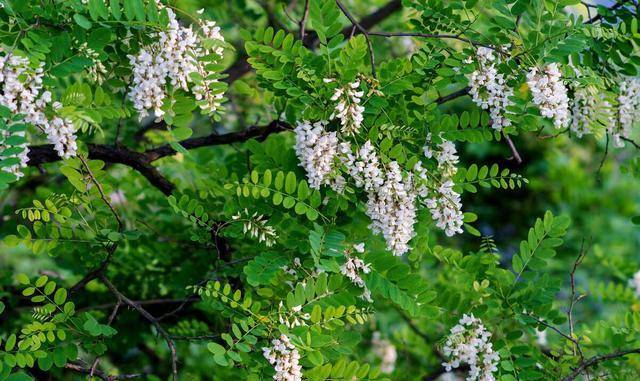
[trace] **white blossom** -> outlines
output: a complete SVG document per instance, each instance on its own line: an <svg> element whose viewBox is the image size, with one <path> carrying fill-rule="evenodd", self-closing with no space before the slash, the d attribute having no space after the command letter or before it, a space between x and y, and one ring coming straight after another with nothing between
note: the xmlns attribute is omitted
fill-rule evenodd
<svg viewBox="0 0 640 381"><path fill-rule="evenodd" d="M467 364L470 369L466 381L495 381L493 373L497 371L497 365L500 358L498 353L494 351L490 341L491 333L487 331L481 321L473 316L464 314L457 325L451 328L449 336L446 339L443 349L443 355L450 360L442 364L448 372L462 364Z"/></svg>
<svg viewBox="0 0 640 381"><path fill-rule="evenodd" d="M300 165L305 169L310 187L315 189L319 189L321 185L328 185L337 191L342 191L345 181L344 177L338 173L336 163L339 158L351 155L350 146L346 143L339 143L336 132L327 132L325 129L326 121L319 121L312 124L308 121L298 122L294 130L296 137L295 152L300 161Z"/></svg>
<svg viewBox="0 0 640 381"><path fill-rule="evenodd" d="M349 251L345 251L346 261L340 268L341 273L349 279L354 284L364 290L362 298L371 303L373 301L370 296L370 292L360 274L362 273L367 274L371 271L370 264L366 263L361 259L356 256L351 255ZM356 252L360 253L364 253L364 243L361 243L353 247Z"/></svg>
<svg viewBox="0 0 640 381"><path fill-rule="evenodd" d="M137 55L130 55L129 59L133 69L132 85L129 94L141 119L147 115L149 110L153 111L157 120L161 119L164 113L162 107L167 96L166 85L170 84L175 88L189 91L189 83L194 83L191 91L195 97L200 108L207 113L213 113L220 105L223 95L213 89L213 85L220 80L211 77L214 73L206 68L208 62L203 62L203 58L214 54L221 57L224 49L220 46L213 48L205 47L205 41L212 40L225 41L214 21L200 20L198 23L201 33L194 31L192 26L186 27L179 24L175 14L171 9L166 8L169 22L167 29L156 33L152 36L156 41L150 45L141 48Z"/></svg>
<svg viewBox="0 0 640 381"><path fill-rule="evenodd" d="M624 147L624 142L622 138L629 138L631 133L632 126L640 119L640 78L625 78L620 83L620 92L617 99L618 103L618 122L609 130L612 134L614 147Z"/></svg>
<svg viewBox="0 0 640 381"><path fill-rule="evenodd" d="M527 83L533 95L533 102L538 105L542 116L548 118L553 119L554 126L557 128L567 127L570 118L569 105L569 100L567 94L567 89L562 79L562 75L558 67L557 63L550 63L541 70L536 67L532 67L527 75Z"/></svg>
<svg viewBox="0 0 640 381"><path fill-rule="evenodd" d="M377 153L371 142L368 139L357 152L355 157L349 157L350 159L346 164L350 174L358 187L363 187L365 191L370 192L379 187L383 184L384 180Z"/></svg>
<svg viewBox="0 0 640 381"><path fill-rule="evenodd" d="M373 352L379 357L381 361L380 368L380 372L385 374L389 374L393 372L395 368L395 364L397 359L397 352L395 347L390 341L386 339L382 339L380 334L381 333L377 331L373 333L372 340Z"/></svg>
<svg viewBox="0 0 640 381"><path fill-rule="evenodd" d="M640 296L640 271L639 271L634 274L633 278L629 280L629 286L633 288L634 289L637 296Z"/></svg>
<svg viewBox="0 0 640 381"><path fill-rule="evenodd" d="M300 355L298 351L287 336L283 334L277 339L272 339L272 348L262 348L264 356L274 368L276 373L273 377L273 380L280 381L302 381L302 367L299 365Z"/></svg>
<svg viewBox="0 0 640 381"><path fill-rule="evenodd" d="M586 88L578 88L574 93L574 97L572 101L572 117L571 130L578 138L591 133L590 122L594 110L594 106L596 106L596 99Z"/></svg>
<svg viewBox="0 0 640 381"><path fill-rule="evenodd" d="M514 103L508 98L513 95L513 90L506 84L507 80L503 74L498 72L497 65L499 62L495 57L493 49L485 47L479 47L476 56L477 62L479 67L471 73L468 79L470 88L469 92L475 104L484 109L489 111L493 128L499 131L504 127L510 126L511 122L507 115L508 113L507 108Z"/></svg>
<svg viewBox="0 0 640 381"><path fill-rule="evenodd" d="M444 230L447 236L451 236L463 232L462 228L464 216L463 217L461 198L459 194L453 190L454 183L450 180L446 180L437 188L437 192L433 192L432 197L427 198L425 202L437 227Z"/></svg>
<svg viewBox="0 0 640 381"><path fill-rule="evenodd" d="M384 172L384 181L380 186L371 190L368 194L367 208L366 212L372 221L370 228L375 233L381 233L385 239L388 249L398 256L407 252L410 248L408 244L415 234L413 227L416 219L416 208L415 204L417 195L413 186L411 173L405 179L397 162L391 161Z"/></svg>
<svg viewBox="0 0 640 381"><path fill-rule="evenodd" d="M330 119L338 118L340 121L341 131L346 134L354 134L358 132L362 124L364 118L363 114L365 109L361 104L361 99L365 93L360 89L360 80L356 80L345 87L340 87L336 88L332 97L331 96L331 101L338 101L333 112L330 117Z"/></svg>
<svg viewBox="0 0 640 381"><path fill-rule="evenodd" d="M47 106L52 102L52 96L50 92L43 89L44 62L33 68L30 64L29 59L12 53L8 53L0 56L0 103L8 108L14 113L24 115L24 121L33 125L45 133L50 143L52 143L59 156L65 159L76 155L77 148L76 144L75 127L70 120L55 116L50 120L45 113ZM28 161L28 149L25 144L24 149L18 156L20 163L5 169L18 177L22 176L20 169L26 166ZM25 136L24 132L20 132L16 135ZM53 107L55 112L60 108Z"/></svg>

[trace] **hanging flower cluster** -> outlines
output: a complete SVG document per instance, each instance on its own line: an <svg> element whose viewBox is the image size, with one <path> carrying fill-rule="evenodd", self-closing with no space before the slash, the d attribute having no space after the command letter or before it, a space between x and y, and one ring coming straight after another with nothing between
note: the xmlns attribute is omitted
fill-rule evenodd
<svg viewBox="0 0 640 381"><path fill-rule="evenodd" d="M299 364L300 354L287 336L283 334L277 339L273 339L272 342L273 347L269 348L262 348L264 357L268 360L270 364L274 366L275 372L273 379L277 381L302 381L302 368Z"/></svg>
<svg viewBox="0 0 640 381"><path fill-rule="evenodd" d="M94 50L95 49L90 48L86 42L83 42L78 48L79 53L92 61L92 64L87 68L88 74L88 78L92 81L100 85L104 82L105 77L108 72L103 62L100 60L99 53Z"/></svg>
<svg viewBox="0 0 640 381"><path fill-rule="evenodd" d="M460 194L454 191L452 177L457 171L457 165L459 161L456 148L454 143L445 139L441 138L442 142L436 145L435 149L430 147L432 135L428 133L426 143L424 147L424 153L427 158L432 158L436 159L441 176L441 182L434 191L423 190L419 193L429 195L425 200L425 204L429 209L436 226L445 231L446 236L451 236L463 232L462 228L464 219ZM421 178L427 177L424 173Z"/></svg>
<svg viewBox="0 0 640 381"><path fill-rule="evenodd" d="M550 63L541 70L536 67L531 68L527 75L527 83L533 95L533 102L540 107L541 116L552 119L555 127L560 128L567 126L570 118L569 101L567 94L567 89L562 79L562 75L558 67L557 63Z"/></svg>
<svg viewBox="0 0 640 381"><path fill-rule="evenodd" d="M213 41L225 42L219 28L213 21L199 20L200 34L193 30L192 26L186 27L180 25L172 9L166 8L169 21L168 29L156 33L152 36L157 42L142 48L137 55L130 55L129 59L133 69L132 85L129 94L141 119L148 115L148 111L152 110L157 120L161 119L165 112L162 108L167 96L167 85L171 85L173 89L181 89L189 92L189 84L193 83L191 91L202 111L209 114L214 113L220 105L223 95L218 89L219 80L215 77L215 73L207 68L208 64L217 62L210 56L221 57L224 49L219 44L212 44Z"/></svg>
<svg viewBox="0 0 640 381"><path fill-rule="evenodd" d="M337 191L343 191L345 180L336 170L336 160L343 155L349 155L351 150L347 143L339 143L336 132L327 132L325 128L327 121L319 121L312 124L308 121L298 122L294 130L296 137L296 141L295 148L296 154L307 174L310 188L319 189L321 185L328 185Z"/></svg>
<svg viewBox="0 0 640 381"><path fill-rule="evenodd" d="M489 111L492 122L492 127L499 131L503 128L511 125L511 121L507 115L508 113L507 108L513 104L508 97L513 96L513 91L506 83L507 79L503 74L498 72L497 65L499 61L494 54L494 50L486 47L479 47L476 56L478 68L470 74L469 78L470 94L475 104L482 108Z"/></svg>
<svg viewBox="0 0 640 381"><path fill-rule="evenodd" d="M640 296L640 271L639 271L634 274L633 278L629 280L629 285L630 287L634 288L636 295Z"/></svg>
<svg viewBox="0 0 640 381"><path fill-rule="evenodd" d="M574 97L572 101L572 122L570 127L572 132L580 139L583 135L591 134L590 123L596 103L595 97L585 88L578 88L574 93Z"/></svg>
<svg viewBox="0 0 640 381"><path fill-rule="evenodd" d="M622 138L629 138L631 133L631 129L634 123L640 119L640 78L625 78L620 83L620 93L618 97L618 122L611 131L613 139L614 146L619 147L624 147L624 142Z"/></svg>
<svg viewBox="0 0 640 381"><path fill-rule="evenodd" d="M497 352L494 352L492 345L489 341L491 337L491 333L487 331L481 321L473 316L464 314L457 325L452 327L443 348L443 355L450 360L441 364L449 371L460 366L461 364L466 363L470 369L466 381L491 381L495 380L493 373L497 371L497 365L500 358Z"/></svg>
<svg viewBox="0 0 640 381"><path fill-rule="evenodd" d="M70 120L55 116L49 119L45 112L52 99L50 91L43 91L44 62L35 68L30 65L29 59L11 53L0 55L0 103L8 108L14 113L23 114L25 122L32 124L37 127L47 135L48 140L54 147L59 156L65 159L75 156L77 149L75 132L76 128ZM25 144L23 152L19 155L20 164L8 169L20 177L20 168L26 166L28 159L28 149Z"/></svg>
<svg viewBox="0 0 640 381"><path fill-rule="evenodd" d="M397 352L395 347L390 341L386 339L382 339L380 334L381 333L377 331L373 333L372 340L373 352L379 357L381 361L380 368L380 372L385 374L389 374L393 372L395 368L395 364L397 359Z"/></svg>
<svg viewBox="0 0 640 381"><path fill-rule="evenodd" d="M360 80L356 80L345 87L340 87L336 88L330 101L338 101L332 114L329 119L339 118L342 133L349 134L354 134L358 132L362 124L364 118L363 114L365 109L361 104L361 99L365 93L360 88ZM331 79L326 79L325 82L331 82Z"/></svg>
<svg viewBox="0 0 640 381"><path fill-rule="evenodd" d="M370 264L366 263L361 259L351 254L349 249L344 254L346 258L346 261L340 268L341 273L349 279L354 284L363 289L362 299L372 303L371 294L360 274L362 273L367 274L371 271ZM364 253L364 243L360 243L352 247L358 253Z"/></svg>

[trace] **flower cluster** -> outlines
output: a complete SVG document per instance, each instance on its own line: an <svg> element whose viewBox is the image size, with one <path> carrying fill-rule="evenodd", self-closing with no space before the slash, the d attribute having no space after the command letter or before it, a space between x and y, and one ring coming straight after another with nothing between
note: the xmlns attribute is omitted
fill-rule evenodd
<svg viewBox="0 0 640 381"><path fill-rule="evenodd" d="M393 372L395 368L395 364L397 359L397 352L395 347L390 341L385 339L381 339L380 332L373 332L372 340L373 352L379 357L381 361L380 368L380 372L385 374L389 374Z"/></svg>
<svg viewBox="0 0 640 381"><path fill-rule="evenodd" d="M277 381L302 381L302 368L299 364L300 354L287 336L282 334L279 339L272 339L273 348L262 348L264 357L268 360L270 364L274 366L275 372L273 379Z"/></svg>
<svg viewBox="0 0 640 381"><path fill-rule="evenodd" d="M388 248L395 255L399 256L407 252L410 248L408 244L415 234L413 226L416 220L416 199L417 195L414 188L411 175L404 177L399 165L395 160L387 165L381 185L369 192L368 196L366 213L372 220L370 227L374 233L382 233Z"/></svg>
<svg viewBox="0 0 640 381"><path fill-rule="evenodd" d="M98 84L102 84L108 71L104 64L100 59L100 55L94 49L90 48L86 42L79 45L78 50L80 54L90 59L92 62L91 66L88 69L88 78L92 81Z"/></svg>
<svg viewBox="0 0 640 381"><path fill-rule="evenodd" d="M260 243L264 242L267 247L270 247L274 245L278 237L274 227L270 226L266 217L255 212L252 215L246 208L243 212L239 212L231 218L234 220L243 222L243 234L249 233L252 238L257 238Z"/></svg>
<svg viewBox="0 0 640 381"><path fill-rule="evenodd" d="M303 306L294 306L289 310L285 307L283 302L281 301L278 307L278 319L279 323L289 328L294 328L300 326L306 326L307 322L310 318L310 313L300 313Z"/></svg>
<svg viewBox="0 0 640 381"><path fill-rule="evenodd" d="M75 132L76 128L70 120L55 116L50 120L45 113L47 106L51 103L52 97L50 91L43 91L44 62L32 69L28 59L14 54L6 54L0 57L0 104L9 108L12 112L24 115L24 121L37 127L45 133L49 141L53 145L60 157L65 159L75 156L77 149ZM28 150L26 146L20 156L21 164L11 169L12 173L19 174L19 168L26 166Z"/></svg>
<svg viewBox="0 0 640 381"><path fill-rule="evenodd" d="M344 188L345 179L336 171L336 160L345 155L351 155L351 150L348 143L339 143L336 132L327 132L325 129L326 121L319 121L312 124L306 120L301 123L299 122L294 130L296 137L295 152L307 174L309 184L310 188L319 189L321 185L330 185L335 191L340 191Z"/></svg>
<svg viewBox="0 0 640 381"><path fill-rule="evenodd" d="M639 271L634 274L633 278L629 280L629 286L635 289L636 295L640 296L640 271Z"/></svg>
<svg viewBox="0 0 640 381"><path fill-rule="evenodd" d="M493 350L492 345L489 341L491 337L491 333L487 331L481 321L473 316L464 314L457 325L452 327L444 345L443 350L444 355L451 360L442 364L448 371L459 367L462 363L466 363L470 369L466 381L492 381L496 379L493 374L497 369L497 365L499 361L499 354Z"/></svg>
<svg viewBox="0 0 640 381"><path fill-rule="evenodd" d="M483 109L488 110L490 114L493 128L500 131L504 127L511 126L511 121L507 116L508 112L507 109L512 103L509 98L513 94L513 90L507 86L504 74L498 72L497 65L499 62L495 57L493 49L485 47L479 47L476 54L477 62L479 67L469 75L469 84L470 88L469 93L476 104Z"/></svg>
<svg viewBox="0 0 640 381"><path fill-rule="evenodd" d="M211 62L211 56L222 56L223 47L210 47L210 40L224 41L219 29L213 21L199 21L200 34L193 30L192 26L186 27L180 25L174 12L167 8L169 23L167 29L156 33L152 36L157 42L141 48L137 55L130 55L129 59L133 69L133 84L128 94L141 118L148 116L148 110L152 110L159 121L164 114L163 106L167 93L166 87L169 83L173 88L189 91L189 83L195 83L191 90L203 112L212 113L219 107L223 96L216 88L217 78L210 78L215 74L207 68L207 64Z"/></svg>
<svg viewBox="0 0 640 381"><path fill-rule="evenodd" d="M625 78L620 83L620 93L617 99L618 101L618 122L613 128L611 132L613 138L614 146L619 147L625 146L622 138L629 138L633 124L640 118L640 78Z"/></svg>
<svg viewBox="0 0 640 381"><path fill-rule="evenodd" d="M363 299L372 303L371 294L360 274L361 273L367 274L371 271L370 264L366 263L361 259L355 256L352 256L349 251L345 251L346 261L340 268L341 273L349 279L354 284L364 290L362 296ZM364 253L364 243L362 243L353 246L354 250L359 253Z"/></svg>
<svg viewBox="0 0 640 381"><path fill-rule="evenodd" d="M447 236L452 236L462 232L463 219L462 206L460 194L453 189L454 184L451 178L457 171L457 165L459 161L456 148L453 142L441 138L442 142L437 145L435 149L430 147L431 139L431 134L428 134L426 144L424 148L424 153L427 158L433 158L437 161L439 170L441 174L441 182L435 189L430 192L423 189L420 193L422 194L427 193L429 196L425 199L425 203L428 208L437 227L444 230ZM424 173L419 177L424 178ZM421 166L417 169L422 170Z"/></svg>
<svg viewBox="0 0 640 381"><path fill-rule="evenodd" d="M562 79L562 75L556 62L547 65L541 70L536 67L531 68L527 75L527 83L532 93L534 103L540 107L541 116L552 119L555 127L560 128L567 126L570 118L569 101L567 94L567 89Z"/></svg>
<svg viewBox="0 0 640 381"><path fill-rule="evenodd" d="M341 126L341 131L346 134L354 134L359 131L363 121L364 108L361 104L361 99L365 93L360 89L360 80L356 80L345 87L340 87L336 88L332 97L331 96L331 101L338 101L332 114L329 119L339 118ZM328 81L332 80L324 80Z"/></svg>
<svg viewBox="0 0 640 381"><path fill-rule="evenodd" d="M572 101L572 122L570 127L572 132L579 138L590 133L591 133L590 122L596 101L595 97L584 88L578 88L574 93L574 97Z"/></svg>

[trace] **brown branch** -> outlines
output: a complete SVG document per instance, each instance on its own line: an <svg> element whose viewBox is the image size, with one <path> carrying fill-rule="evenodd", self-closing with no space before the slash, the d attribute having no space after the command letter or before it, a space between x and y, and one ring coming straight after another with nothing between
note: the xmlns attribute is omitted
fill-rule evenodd
<svg viewBox="0 0 640 381"><path fill-rule="evenodd" d="M433 34L414 32L368 32L369 35L375 36L388 37L386 38L395 37L417 37L435 39L452 39L464 42L476 46L480 46L488 48L496 51L502 54L508 54L497 47L493 46L490 44L484 43L466 38L461 36L457 34Z"/></svg>
<svg viewBox="0 0 640 381"><path fill-rule="evenodd" d="M73 294L84 288L89 282L97 278L103 274L110 262L118 246L118 244L114 242L109 246L107 248L107 256L105 260L95 269L88 273L79 281L75 284L69 289L69 293Z"/></svg>
<svg viewBox="0 0 640 381"><path fill-rule="evenodd" d="M630 354L640 354L640 348L633 349L623 350L607 354L594 356L584 361L568 376L563 379L563 381L573 381L581 374L589 368L595 366L601 362L618 358L623 357Z"/></svg>
<svg viewBox="0 0 640 381"><path fill-rule="evenodd" d="M631 139L621 136L620 135L620 139L629 143L633 145L636 149L640 149L640 144L636 142Z"/></svg>
<svg viewBox="0 0 640 381"><path fill-rule="evenodd" d="M186 149L193 149L201 147L210 146L222 145L243 142L253 138L259 140L263 140L270 134L292 129L292 127L286 123L277 120L263 126L251 126L244 130L239 132L229 133L220 135L215 133L201 137L189 138L178 143ZM157 160L163 157L170 156L177 152L168 144L163 146L148 150L142 154L151 162Z"/></svg>
<svg viewBox="0 0 640 381"><path fill-rule="evenodd" d="M365 28L359 23L355 19L341 2L340 0L336 0L337 5L341 11L347 18L355 28L359 30L365 37L368 47L369 54L371 66L372 76L377 79L377 76L375 66L375 56L369 33L366 28ZM353 35L353 32L350 34Z"/></svg>
<svg viewBox="0 0 640 381"><path fill-rule="evenodd" d="M148 179L152 185L167 195L172 193L174 185L170 182L153 166L152 162L161 158L175 154L175 150L169 144L138 153L122 146L89 144L89 159L100 160L110 163L126 165L136 170ZM278 121L273 121L266 126L252 126L242 131L219 135L215 133L202 137L191 138L179 142L185 149L192 149L202 147L238 143L254 138L261 140L273 133L291 129L291 125ZM61 160L51 144L29 147L29 166L36 166Z"/></svg>
<svg viewBox="0 0 640 381"><path fill-rule="evenodd" d="M88 145L88 158L94 160L101 160L109 163L126 165L134 169L146 177L152 185L167 195L171 194L174 187L150 162L144 153L136 152L122 146L91 144ZM46 145L29 146L29 166L38 166L42 164L54 162L61 160L50 143Z"/></svg>
<svg viewBox="0 0 640 381"><path fill-rule="evenodd" d="M304 40L305 36L306 28L306 22L308 17L309 11L310 0L306 0L303 13L303 17L301 19L299 23L299 36L300 40Z"/></svg>
<svg viewBox="0 0 640 381"><path fill-rule="evenodd" d="M117 298L137 311L155 327L159 335L163 337L169 348L171 356L171 364L173 381L178 381L177 362L177 355L175 345L171 337L165 329L161 325L156 318L135 302L125 296L103 275L100 278L107 287Z"/></svg>
<svg viewBox="0 0 640 381"><path fill-rule="evenodd" d="M469 94L470 87L467 86L448 95L437 98L434 102L438 104L442 104L447 102L458 98Z"/></svg>
<svg viewBox="0 0 640 381"><path fill-rule="evenodd" d="M104 381L126 380L133 379L141 378L147 376L143 373L135 374L109 375L99 370L94 370L93 376L97 377ZM65 369L71 370L76 372L85 374L90 375L91 369L84 366L76 362L71 362L64 365Z"/></svg>
<svg viewBox="0 0 640 381"><path fill-rule="evenodd" d="M523 160L522 159L515 145L509 136L503 132L503 136L512 153L514 159L516 160L517 164L521 164Z"/></svg>
<svg viewBox="0 0 640 381"><path fill-rule="evenodd" d="M625 5L628 1L629 0L623 0L618 2L609 8L608 8L611 12L611 10L615 10ZM599 14L591 18L584 23L586 24L591 24L602 19L603 15Z"/></svg>

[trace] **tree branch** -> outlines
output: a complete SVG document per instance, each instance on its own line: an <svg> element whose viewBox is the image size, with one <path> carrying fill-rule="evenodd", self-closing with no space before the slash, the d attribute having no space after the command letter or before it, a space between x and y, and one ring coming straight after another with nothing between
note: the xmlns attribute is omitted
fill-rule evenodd
<svg viewBox="0 0 640 381"><path fill-rule="evenodd" d="M619 1L615 4L608 9L610 10L615 10L625 5L628 1L629 0L621 0L623 1ZM603 15L599 14L591 18L584 23L586 24L591 24L602 19Z"/></svg>
<svg viewBox="0 0 640 381"><path fill-rule="evenodd" d="M623 350L614 352L609 354L601 355L594 356L584 361L568 376L563 379L563 381L573 381L581 374L589 368L595 366L601 362L618 358L623 357L630 354L640 354L640 348L634 348L636 349Z"/></svg>
<svg viewBox="0 0 640 381"><path fill-rule="evenodd" d="M159 335L163 337L169 348L171 356L171 364L173 381L178 381L177 362L177 355L175 345L171 337L165 329L160 324L154 316L153 316L138 304L125 296L103 275L100 278L107 287L119 300L128 305L137 311L155 327Z"/></svg>
<svg viewBox="0 0 640 381"><path fill-rule="evenodd" d="M522 163L522 159L515 145L509 136L509 135L502 133L503 136L512 153L514 159L516 160L517 164L521 164Z"/></svg>
<svg viewBox="0 0 640 381"><path fill-rule="evenodd" d="M147 376L143 373L133 374L110 375L98 370L93 371L93 376L97 377L104 381L126 380L140 378ZM85 374L90 375L91 369L77 362L71 362L64 365L65 369L71 370L76 372Z"/></svg>
<svg viewBox="0 0 640 381"><path fill-rule="evenodd" d="M151 184L166 195L170 195L175 186L170 182L153 166L152 162L161 158L175 154L175 150L169 144L141 152L133 151L125 147L111 145L89 144L89 158L93 160L100 160L110 163L126 165L136 170L148 179ZM264 126L252 126L242 131L219 135L215 133L202 137L197 137L184 140L179 143L187 149L243 142L252 138L262 140L272 133L293 129L290 125L279 121L274 121ZM29 147L29 166L38 166L42 164L56 162L61 159L50 144Z"/></svg>

